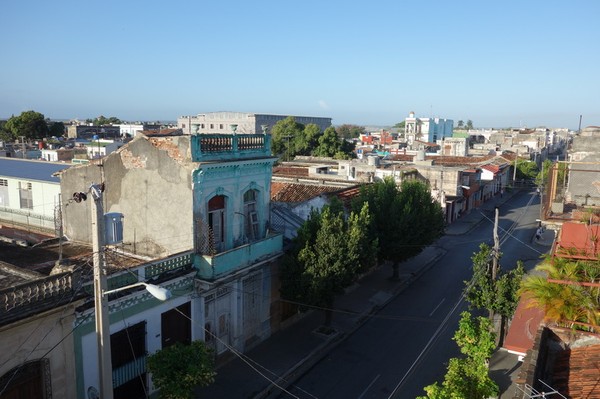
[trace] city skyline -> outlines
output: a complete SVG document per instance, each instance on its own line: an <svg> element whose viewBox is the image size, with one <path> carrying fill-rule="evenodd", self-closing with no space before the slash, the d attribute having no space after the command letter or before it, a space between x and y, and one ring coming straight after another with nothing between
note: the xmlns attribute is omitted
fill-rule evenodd
<svg viewBox="0 0 600 399"><path fill-rule="evenodd" d="M0 32L6 56L0 76L0 120L33 109L52 119L85 119L103 115L130 121L176 120L178 116L218 111L331 117L334 124L394 125L414 111L418 117L436 117L473 122L475 128L528 127L544 126L577 129L582 114L582 127L600 124L600 80L597 76L599 32L594 23L600 12L600 4L592 0L571 2L547 1L484 3L473 1L451 2L435 1L412 3L380 1L364 5L335 1L302 3L302 7L274 1L199 3L182 1L168 2L47 2L27 0L5 4L5 16Z"/></svg>

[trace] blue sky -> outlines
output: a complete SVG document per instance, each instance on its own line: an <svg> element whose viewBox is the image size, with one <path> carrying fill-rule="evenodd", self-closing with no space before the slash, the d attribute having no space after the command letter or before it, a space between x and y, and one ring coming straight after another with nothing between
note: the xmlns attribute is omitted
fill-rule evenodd
<svg viewBox="0 0 600 399"><path fill-rule="evenodd" d="M475 127L540 126L578 128L579 115L583 115L582 126L600 125L600 1L542 1L399 1L276 0L235 1L47 0L4 1L0 23L0 42L3 55L0 70L0 119L32 109L54 119L114 116L124 120L175 120L178 116L215 111L233 111L332 117L334 124L391 125L403 120L411 110L423 117L432 116L473 122Z"/></svg>

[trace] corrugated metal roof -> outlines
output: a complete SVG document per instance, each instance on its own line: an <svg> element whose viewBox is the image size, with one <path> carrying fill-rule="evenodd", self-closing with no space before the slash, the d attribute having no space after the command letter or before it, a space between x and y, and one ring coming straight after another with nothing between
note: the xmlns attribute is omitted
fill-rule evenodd
<svg viewBox="0 0 600 399"><path fill-rule="evenodd" d="M55 163L43 161L21 160L22 159L6 158L0 157L0 176L30 180L43 181L57 183L61 182L59 178L52 175L55 173L70 167L70 164Z"/></svg>

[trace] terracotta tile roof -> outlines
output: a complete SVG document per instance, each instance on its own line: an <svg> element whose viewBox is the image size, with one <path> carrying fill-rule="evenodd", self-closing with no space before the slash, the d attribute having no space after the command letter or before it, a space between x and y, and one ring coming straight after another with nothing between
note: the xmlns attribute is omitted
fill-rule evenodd
<svg viewBox="0 0 600 399"><path fill-rule="evenodd" d="M482 165L481 168L489 171L495 174L497 174L500 170L499 166L495 165L487 164L486 165Z"/></svg>
<svg viewBox="0 0 600 399"><path fill-rule="evenodd" d="M295 183L273 182L271 184L271 201L277 202L298 203L304 202L326 193L339 192L341 187L321 185L314 185Z"/></svg>
<svg viewBox="0 0 600 399"><path fill-rule="evenodd" d="M553 388L564 394L571 398L600 399L600 345L592 345L588 346L573 348L560 352L555 363L553 378Z"/></svg>
<svg viewBox="0 0 600 399"><path fill-rule="evenodd" d="M152 137L173 136L183 135L183 133L182 129L161 129L157 130L146 130L142 131L143 134L149 137L154 136Z"/></svg>
<svg viewBox="0 0 600 399"><path fill-rule="evenodd" d="M431 157L431 159L434 159L436 165L453 166L472 165L476 165L488 161L495 156L470 157L466 156L437 156L435 157Z"/></svg>
<svg viewBox="0 0 600 399"><path fill-rule="evenodd" d="M341 200L344 205L346 209L350 209L352 200L360 194L360 186L356 186L346 189L345 189L334 194L337 198Z"/></svg>
<svg viewBox="0 0 600 399"><path fill-rule="evenodd" d="M309 172L308 168L304 167L295 167L283 166L273 167L273 175L282 176L305 177L309 177Z"/></svg>
<svg viewBox="0 0 600 399"><path fill-rule="evenodd" d="M559 257L578 259L586 259L597 260L600 255L600 247L597 242L597 237L600 237L600 225L588 225L583 223L571 222L564 222L560 230L558 237L556 241L553 255Z"/></svg>

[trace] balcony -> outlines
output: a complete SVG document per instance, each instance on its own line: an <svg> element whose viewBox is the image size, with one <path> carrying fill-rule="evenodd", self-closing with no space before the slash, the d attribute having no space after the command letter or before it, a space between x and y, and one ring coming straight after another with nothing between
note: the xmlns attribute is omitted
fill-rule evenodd
<svg viewBox="0 0 600 399"><path fill-rule="evenodd" d="M198 278L206 280L214 280L272 258L282 253L283 235L279 233L270 233L265 239L237 247L232 249L212 256L199 254L195 254L195 265L198 270Z"/></svg>
<svg viewBox="0 0 600 399"><path fill-rule="evenodd" d="M260 134L198 134L192 136L191 141L192 160L195 162L214 161L263 157L271 157L271 136Z"/></svg>

